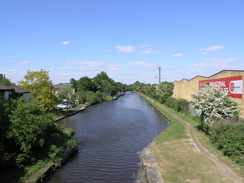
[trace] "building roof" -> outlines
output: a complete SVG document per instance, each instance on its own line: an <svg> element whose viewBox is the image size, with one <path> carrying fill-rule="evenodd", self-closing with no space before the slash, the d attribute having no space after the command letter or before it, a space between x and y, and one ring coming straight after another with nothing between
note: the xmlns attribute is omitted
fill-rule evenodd
<svg viewBox="0 0 244 183"><path fill-rule="evenodd" d="M13 86L1 85L0 83L0 90L11 91L15 91L17 93L29 93L29 91L21 88L19 87Z"/></svg>
<svg viewBox="0 0 244 183"><path fill-rule="evenodd" d="M14 86L10 86L10 88L14 89L16 93L29 93L29 91L21 88L19 87Z"/></svg>
<svg viewBox="0 0 244 183"><path fill-rule="evenodd" d="M58 83L60 84L55 84L54 87L54 89L60 89L66 87L71 87L71 84L69 83Z"/></svg>
<svg viewBox="0 0 244 183"><path fill-rule="evenodd" d="M2 85L0 83L0 90L7 90L10 91L15 89L11 88L9 87L11 86Z"/></svg>
<svg viewBox="0 0 244 183"><path fill-rule="evenodd" d="M210 78L214 76L223 72L229 71L234 72L243 72L244 74L244 70L222 70L210 76L203 76L199 75L192 77L194 78L188 79L184 78L178 81L178 80L173 81L176 82L180 82L184 80L190 81L191 80L192 80L197 77L203 77L207 79L208 78Z"/></svg>

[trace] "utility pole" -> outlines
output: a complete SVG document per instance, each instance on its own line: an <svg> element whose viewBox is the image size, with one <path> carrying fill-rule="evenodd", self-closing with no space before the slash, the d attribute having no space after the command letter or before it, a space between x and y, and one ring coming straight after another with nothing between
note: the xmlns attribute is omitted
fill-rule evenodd
<svg viewBox="0 0 244 183"><path fill-rule="evenodd" d="M158 67L159 73L159 86L161 82L161 67Z"/></svg>

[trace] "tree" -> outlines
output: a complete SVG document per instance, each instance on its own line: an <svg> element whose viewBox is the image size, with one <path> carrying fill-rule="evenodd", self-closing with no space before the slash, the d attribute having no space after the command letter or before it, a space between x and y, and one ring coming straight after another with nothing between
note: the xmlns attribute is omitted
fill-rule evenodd
<svg viewBox="0 0 244 183"><path fill-rule="evenodd" d="M53 109L57 103L57 99L54 94L54 88L52 83L49 77L48 71L43 70L37 71L32 71L30 69L24 77L25 80L19 82L21 86L22 87L30 91L30 95L32 99L39 101L39 103L43 108L45 111L49 111Z"/></svg>
<svg viewBox="0 0 244 183"><path fill-rule="evenodd" d="M113 90L115 90L115 86L113 86L113 84L108 80L102 80L101 83L101 90L105 93L110 96Z"/></svg>
<svg viewBox="0 0 244 183"><path fill-rule="evenodd" d="M0 73L0 84L5 85L9 85L7 86L11 85L11 81L5 77L6 76Z"/></svg>
<svg viewBox="0 0 244 183"><path fill-rule="evenodd" d="M12 112L10 116L10 126L8 132L8 138L16 142L17 149L16 162L18 166L22 166L24 162L29 161L32 157L33 153L41 150L42 148L45 149L46 142L50 129L55 128L55 125L50 116L46 114L46 112L34 101L26 103L23 101L23 97L15 101L16 107Z"/></svg>
<svg viewBox="0 0 244 183"><path fill-rule="evenodd" d="M114 84L112 79L108 77L108 75L104 72L102 72L98 74L92 79L95 84L95 86L96 86L98 90L102 90L102 81L105 80L106 80Z"/></svg>
<svg viewBox="0 0 244 183"><path fill-rule="evenodd" d="M75 94L72 87L68 86L61 88L60 89L58 92L58 97L59 101L63 101L64 99L68 99L66 100L70 101L74 100L74 96Z"/></svg>
<svg viewBox="0 0 244 183"><path fill-rule="evenodd" d="M193 98L192 103L193 107L197 113L201 116L202 123L202 127L206 127L206 131L208 131L208 128L215 124L223 122L229 122L237 120L239 118L239 114L238 110L237 103L233 101L227 96L227 92L223 91L222 89L210 86L205 86L198 95L194 95Z"/></svg>
<svg viewBox="0 0 244 183"><path fill-rule="evenodd" d="M86 76L81 78L76 82L77 87L77 91L93 91L94 89L94 85L91 79Z"/></svg>
<svg viewBox="0 0 244 183"><path fill-rule="evenodd" d="M160 90L161 90L162 94L163 95L168 98L169 97L173 94L174 84L171 82L161 82L159 86Z"/></svg>
<svg viewBox="0 0 244 183"><path fill-rule="evenodd" d="M75 91L76 93L77 91L77 81L73 78L71 78L70 81L71 86Z"/></svg>

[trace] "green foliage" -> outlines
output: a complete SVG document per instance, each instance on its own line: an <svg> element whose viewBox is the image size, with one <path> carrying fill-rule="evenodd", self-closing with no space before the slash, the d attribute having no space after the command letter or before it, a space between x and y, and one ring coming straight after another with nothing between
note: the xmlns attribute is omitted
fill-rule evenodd
<svg viewBox="0 0 244 183"><path fill-rule="evenodd" d="M73 101L75 97L75 94L72 87L68 86L61 88L60 89L58 92L58 100L61 102L66 99L66 100L71 101Z"/></svg>
<svg viewBox="0 0 244 183"><path fill-rule="evenodd" d="M73 150L77 149L78 145L78 144L75 140L71 139L66 142L66 147L65 145L66 149Z"/></svg>
<svg viewBox="0 0 244 183"><path fill-rule="evenodd" d="M189 102L187 100L183 99L168 98L166 102L165 101L165 105L176 110L178 112L186 113L190 110L188 108Z"/></svg>
<svg viewBox="0 0 244 183"><path fill-rule="evenodd" d="M62 159L61 160L60 155L63 151L63 148L59 147L58 147L55 145L51 145L49 148L48 156L50 160L58 165L60 165L60 163Z"/></svg>
<svg viewBox="0 0 244 183"><path fill-rule="evenodd" d="M161 82L159 86L159 87L161 94L162 98L162 102L161 103L167 102L166 101L167 99L172 96L173 92L173 90L174 86L172 82Z"/></svg>
<svg viewBox="0 0 244 183"><path fill-rule="evenodd" d="M47 164L47 161L41 160L40 160L34 165L30 166L26 166L25 169L25 176L23 177L21 177L21 182L26 182L26 180L28 180L30 176L37 172Z"/></svg>
<svg viewBox="0 0 244 183"><path fill-rule="evenodd" d="M101 80L101 84L100 88L101 86L101 91L102 91L108 95L109 97L111 95L112 91L116 90L115 89L115 85L114 87L113 83L108 80Z"/></svg>
<svg viewBox="0 0 244 183"><path fill-rule="evenodd" d="M68 137L72 137L74 134L74 130L71 128L64 128L63 131Z"/></svg>
<svg viewBox="0 0 244 183"><path fill-rule="evenodd" d="M30 91L30 95L32 99L39 101L40 106L45 110L48 111L54 109L57 103L57 99L54 94L53 85L49 77L48 73L49 72L44 70L36 71L30 71L30 69L24 77L25 80L19 82L21 86L22 87Z"/></svg>
<svg viewBox="0 0 244 183"><path fill-rule="evenodd" d="M18 166L22 166L24 162L28 160L33 158L32 153L37 150L41 150L45 145L50 128L54 128L54 125L52 121L52 118L43 111L36 102L24 103L23 99L21 98L16 101L16 109L11 112L10 117L10 124L8 133L7 137L15 142L19 149L18 153L16 157L16 163Z"/></svg>
<svg viewBox="0 0 244 183"><path fill-rule="evenodd" d="M20 98L17 100L10 101L1 105L0 112L0 117L1 121L0 126L0 158L1 162L0 167L3 168L7 166L11 166L16 165L19 167L23 167L27 165L32 165L41 159L49 157L51 161L57 163L61 160L60 155L66 146L70 148L75 146L75 142L68 142L73 134L74 133L72 129L67 129L53 122L52 117L41 108L37 101L31 101L28 103L24 102L23 98Z"/></svg>
<svg viewBox="0 0 244 183"><path fill-rule="evenodd" d="M199 94L200 95L195 95L193 96L192 105L196 112L201 116L202 124L202 129L207 133L211 126L212 126L219 123L226 122L234 122L238 120L239 116L238 107L237 108L237 103L233 101L227 96L227 92L223 91L222 89L210 86L205 86Z"/></svg>
<svg viewBox="0 0 244 183"><path fill-rule="evenodd" d="M131 85L131 87L132 89L150 97L158 101L163 104L164 103L166 102L169 97L173 94L173 83L169 82L162 82L159 87L155 85L141 83L138 81L135 82L135 83Z"/></svg>
<svg viewBox="0 0 244 183"><path fill-rule="evenodd" d="M15 147L15 143L11 140L7 138L7 134L9 129L10 122L9 120L9 116L11 113L11 111L15 109L15 105L11 100L4 103L0 103L0 163L0 169L2 169L12 163L15 162L14 157Z"/></svg>
<svg viewBox="0 0 244 183"><path fill-rule="evenodd" d="M108 76L105 72L101 72L91 79L86 76L79 79L80 80L71 79L70 82L73 88L77 91L74 97L75 98L81 103L85 103L86 102L91 104L95 104L100 102L103 101L110 101L111 99L111 95L114 95L121 91L125 91L128 87L128 86L119 82L116 82L110 78Z"/></svg>
<svg viewBox="0 0 244 183"><path fill-rule="evenodd" d="M224 155L228 156L232 159L237 163L243 166L244 166L244 125L243 123L235 124L231 123L229 124L222 124L214 125L211 129L210 136L213 143L216 144L217 148L221 150L224 154Z"/></svg>
<svg viewBox="0 0 244 183"><path fill-rule="evenodd" d="M77 81L76 80L77 90L78 91L95 91L95 86L91 79L86 76L81 78Z"/></svg>
<svg viewBox="0 0 244 183"><path fill-rule="evenodd" d="M74 78L71 78L70 81L71 86L75 91L76 93L78 89L77 82Z"/></svg>
<svg viewBox="0 0 244 183"><path fill-rule="evenodd" d="M97 92L99 93L96 93L91 91L87 91L86 94L86 102L88 102L90 104L94 104L98 103L102 101L101 93Z"/></svg>
<svg viewBox="0 0 244 183"><path fill-rule="evenodd" d="M0 84L9 86L10 84L11 86L11 81L5 77L6 76L0 73Z"/></svg>

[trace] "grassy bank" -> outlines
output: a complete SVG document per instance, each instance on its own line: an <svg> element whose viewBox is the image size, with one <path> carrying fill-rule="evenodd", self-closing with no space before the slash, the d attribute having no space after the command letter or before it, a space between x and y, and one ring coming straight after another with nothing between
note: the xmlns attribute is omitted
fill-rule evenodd
<svg viewBox="0 0 244 183"><path fill-rule="evenodd" d="M195 135L200 143L210 152L216 156L220 160L227 165L238 175L243 177L244 173L244 168L234 163L229 159L222 154L210 141L208 137L203 133L196 128L199 126L199 121L191 116L187 116L183 114L178 113L175 111L146 96L142 97L158 110L171 122L168 128L159 135L155 140L155 145L152 147L154 151L163 177L165 182L172 183L180 183L184 182L195 183L201 182L202 183L206 182L207 183L211 182L218 183L228 183L232 182L221 170L220 172L212 161L211 161L198 150L193 142L192 137L191 139L185 124L178 120L172 117L171 113L175 114L182 119L186 120L193 128Z"/></svg>
<svg viewBox="0 0 244 183"><path fill-rule="evenodd" d="M60 110L56 110L56 112L53 112L52 115L54 120L58 120L68 115L70 115L74 113L79 111L84 108L88 106L85 104L79 104L81 105L77 105L76 107L70 109Z"/></svg>

